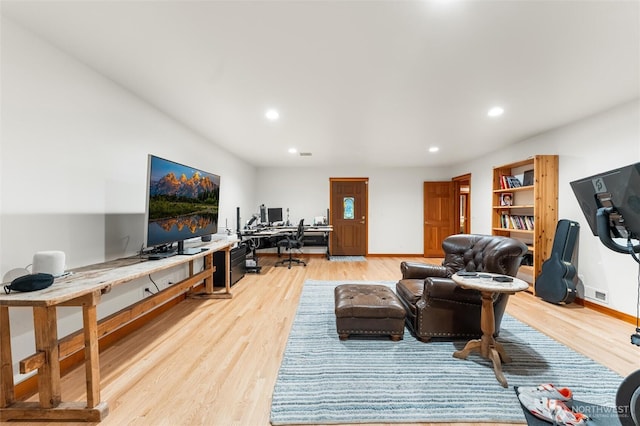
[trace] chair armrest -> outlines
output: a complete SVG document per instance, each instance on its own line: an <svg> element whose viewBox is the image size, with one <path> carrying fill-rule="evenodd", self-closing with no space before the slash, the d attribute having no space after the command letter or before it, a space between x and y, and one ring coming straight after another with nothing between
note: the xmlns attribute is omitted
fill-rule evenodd
<svg viewBox="0 0 640 426"><path fill-rule="evenodd" d="M425 279L423 295L423 299L427 300L431 298L436 299L440 299L464 303L481 304L482 302L480 291L469 289L465 289L459 286L450 278L443 278L431 277L426 279Z"/></svg>
<svg viewBox="0 0 640 426"><path fill-rule="evenodd" d="M449 272L444 266L415 262L409 262L403 261L400 266L403 279L424 279L428 277L440 277L445 278L449 277Z"/></svg>

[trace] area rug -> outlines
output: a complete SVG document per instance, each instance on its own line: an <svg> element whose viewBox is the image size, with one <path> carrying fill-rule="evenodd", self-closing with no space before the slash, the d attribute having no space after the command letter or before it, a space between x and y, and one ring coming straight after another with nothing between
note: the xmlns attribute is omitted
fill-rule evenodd
<svg viewBox="0 0 640 426"><path fill-rule="evenodd" d="M333 290L335 286L345 282L306 280L274 389L271 411L271 424L307 424L429 422L526 422L512 386L530 386L547 383L571 387L577 400L611 407L615 406L615 395L622 376L561 344L508 315L504 316L499 340L513 361L502 366L510 388L504 388L497 382L490 362L473 353L466 361L452 357L453 352L463 348L466 341L446 341L418 342L406 329L403 341L395 342L383 337L356 338L340 341L336 333ZM380 284L395 285L388 282Z"/></svg>
<svg viewBox="0 0 640 426"><path fill-rule="evenodd" d="M367 259L363 256L332 256L328 259L331 261L338 262L363 262Z"/></svg>

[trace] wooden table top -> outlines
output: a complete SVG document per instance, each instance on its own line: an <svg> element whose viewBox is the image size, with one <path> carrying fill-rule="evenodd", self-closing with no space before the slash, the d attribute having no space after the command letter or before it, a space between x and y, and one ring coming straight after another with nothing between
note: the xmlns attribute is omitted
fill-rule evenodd
<svg viewBox="0 0 640 426"><path fill-rule="evenodd" d="M53 306L91 293L95 291L101 291L146 276L155 272L171 268L232 246L239 240L235 239L226 239L198 245L206 250L193 255L179 255L157 260L149 260L139 255L72 269L69 274L55 279L51 286L42 290L30 292L12 292L8 295L0 288L0 306Z"/></svg>
<svg viewBox="0 0 640 426"><path fill-rule="evenodd" d="M496 281L492 278L497 277L504 276L506 275L491 273L479 272L478 275L470 277L456 274L452 275L452 280L462 287L464 288L501 293L513 293L525 290L529 288L529 284L522 280L514 277L510 277L513 281L505 282Z"/></svg>

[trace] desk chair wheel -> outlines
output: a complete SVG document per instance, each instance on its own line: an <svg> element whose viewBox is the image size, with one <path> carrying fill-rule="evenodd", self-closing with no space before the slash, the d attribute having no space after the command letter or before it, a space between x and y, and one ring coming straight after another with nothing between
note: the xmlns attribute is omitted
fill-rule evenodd
<svg viewBox="0 0 640 426"><path fill-rule="evenodd" d="M284 265L284 264L288 263L288 269L291 269L292 263L302 264L302 265L306 267L306 263L303 260L295 258L292 258L288 259L284 259L276 262L274 266Z"/></svg>

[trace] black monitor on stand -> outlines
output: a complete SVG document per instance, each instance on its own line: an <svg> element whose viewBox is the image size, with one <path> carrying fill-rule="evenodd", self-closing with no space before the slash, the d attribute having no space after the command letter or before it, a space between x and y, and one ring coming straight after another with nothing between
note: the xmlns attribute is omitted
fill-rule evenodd
<svg viewBox="0 0 640 426"><path fill-rule="evenodd" d="M284 221L283 220L283 209L281 208L268 208L268 218L269 224L273 225L275 223Z"/></svg>

